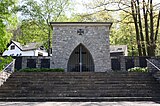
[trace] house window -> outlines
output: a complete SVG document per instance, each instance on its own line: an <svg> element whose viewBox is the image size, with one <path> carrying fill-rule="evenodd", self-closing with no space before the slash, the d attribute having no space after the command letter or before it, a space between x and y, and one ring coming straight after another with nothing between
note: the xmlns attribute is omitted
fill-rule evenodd
<svg viewBox="0 0 160 106"><path fill-rule="evenodd" d="M38 52L38 56L43 56L43 53Z"/></svg>
<svg viewBox="0 0 160 106"><path fill-rule="evenodd" d="M10 54L10 56L14 56L14 54Z"/></svg>
<svg viewBox="0 0 160 106"><path fill-rule="evenodd" d="M118 48L117 50L122 50L122 48Z"/></svg>
<svg viewBox="0 0 160 106"><path fill-rule="evenodd" d="M44 50L44 47L42 46L41 45L40 50Z"/></svg>
<svg viewBox="0 0 160 106"><path fill-rule="evenodd" d="M15 48L15 46L13 44L11 47L11 50L14 50Z"/></svg>

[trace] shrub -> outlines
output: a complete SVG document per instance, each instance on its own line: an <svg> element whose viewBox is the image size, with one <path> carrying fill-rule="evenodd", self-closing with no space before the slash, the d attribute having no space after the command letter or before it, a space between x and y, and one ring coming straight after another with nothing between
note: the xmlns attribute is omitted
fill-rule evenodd
<svg viewBox="0 0 160 106"><path fill-rule="evenodd" d="M13 58L12 60L12 57L0 57L0 71L2 71L11 61L12 63Z"/></svg>
<svg viewBox="0 0 160 106"><path fill-rule="evenodd" d="M128 69L129 72L148 72L148 68L146 67L147 68L135 67L133 68Z"/></svg>
<svg viewBox="0 0 160 106"><path fill-rule="evenodd" d="M60 68L51 69L47 68L24 68L26 69L22 69L18 71L25 72L64 72L64 69Z"/></svg>

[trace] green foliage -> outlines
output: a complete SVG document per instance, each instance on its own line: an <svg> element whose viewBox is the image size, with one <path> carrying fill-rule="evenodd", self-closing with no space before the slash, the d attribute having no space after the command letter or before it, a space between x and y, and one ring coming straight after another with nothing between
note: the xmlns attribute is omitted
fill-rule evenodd
<svg viewBox="0 0 160 106"><path fill-rule="evenodd" d="M112 29L111 43L112 44L127 44L129 48L129 55L131 55L131 51L132 46L134 49L134 53L135 55L144 56L155 56L155 53L156 47L159 47L158 41L160 35L158 35L160 19L160 10L158 7L159 3L152 0L104 0L93 0L89 2L87 6L89 6L87 7L93 10L88 12L94 13L93 12L105 11L106 13L111 12L111 13L113 17L115 25L116 24L113 30ZM159 50L160 49L157 49L157 54ZM101 18L101 19L105 20L102 18ZM93 17L88 17L91 18Z"/></svg>
<svg viewBox="0 0 160 106"><path fill-rule="evenodd" d="M47 41L48 37L47 37L45 32L44 34L44 31L39 29L39 27L37 26L35 21L29 21L26 20L22 21L20 29L21 29L21 34L20 32L18 37L17 35L17 40L22 44L26 44L32 42L40 42L45 43L42 41Z"/></svg>
<svg viewBox="0 0 160 106"><path fill-rule="evenodd" d="M148 68L146 67L147 68L135 67L127 70L130 72L148 72Z"/></svg>
<svg viewBox="0 0 160 106"><path fill-rule="evenodd" d="M1 0L0 3L0 52L3 52L6 47L7 44L9 43L12 36L13 35L9 32L8 28L9 29L14 26L16 26L17 21L15 20L17 20L15 14L13 10L15 8L16 0Z"/></svg>
<svg viewBox="0 0 160 106"><path fill-rule="evenodd" d="M111 45L127 45L128 49L128 55L130 56L132 55L132 51L134 56L135 56L139 55L138 54L136 42L136 33L134 29L134 24L129 22L133 21L132 17L127 14L123 12L121 12L120 15L120 19L126 19L124 20L120 23L119 24L115 23L113 25L111 29L110 41ZM132 50L133 47L133 51Z"/></svg>
<svg viewBox="0 0 160 106"><path fill-rule="evenodd" d="M52 33L50 23L48 22L54 22L58 21L63 22L61 21L69 20L67 19L65 11L69 10L70 0L38 0L40 1L34 0L23 0L22 2L22 6L21 4L19 10L20 11L22 16L23 16L21 20L23 20L20 25L21 33L16 37L16 41L17 40L23 44L33 42L39 42L43 44L44 44L45 47L48 48L48 41L52 42L51 41L52 38L51 33Z"/></svg>
<svg viewBox="0 0 160 106"><path fill-rule="evenodd" d="M112 21L112 17L108 12L104 11L100 11L100 12L89 14L86 13L84 14L79 15L80 19L79 17L79 21L84 22L105 22Z"/></svg>
<svg viewBox="0 0 160 106"><path fill-rule="evenodd" d="M51 69L47 68L40 68L42 69L38 68L24 68L26 69L22 69L18 71L25 72L64 72L64 69L60 68Z"/></svg>
<svg viewBox="0 0 160 106"><path fill-rule="evenodd" d="M7 65L13 60L12 57L0 57L0 71L2 71L5 67Z"/></svg>

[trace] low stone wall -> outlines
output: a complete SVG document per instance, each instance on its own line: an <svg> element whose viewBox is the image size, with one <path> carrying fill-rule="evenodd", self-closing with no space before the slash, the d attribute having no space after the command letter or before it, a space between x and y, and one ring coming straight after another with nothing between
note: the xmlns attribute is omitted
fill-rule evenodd
<svg viewBox="0 0 160 106"><path fill-rule="evenodd" d="M21 57L13 57L16 59L15 64L15 69L18 70L26 68L50 68L51 57L45 56L25 56Z"/></svg>
<svg viewBox="0 0 160 106"><path fill-rule="evenodd" d="M119 57L111 57L112 69L114 71L120 70L122 71L126 71L130 68L136 67L152 67L149 65L147 65L147 63L146 59L156 60L160 59L160 57L143 57L135 56L137 57L133 56L135 57L129 56L121 56ZM15 67L17 70L27 68L27 67L34 68L48 68L52 67L50 65L52 62L52 58L50 57L44 56L46 57L32 56L26 56L24 57L15 57L16 60ZM152 68L148 68L150 69Z"/></svg>
<svg viewBox="0 0 160 106"><path fill-rule="evenodd" d="M136 67L143 67L141 68L146 67L148 66L147 63L146 59L152 59L156 61L156 60L160 59L160 57L156 57L142 56L122 56L118 57L111 57L112 69L112 70L117 70L126 71L131 68ZM116 69L115 67L116 67L118 68ZM118 66L119 64L119 67L116 66Z"/></svg>
<svg viewBox="0 0 160 106"><path fill-rule="evenodd" d="M6 72L0 72L0 86L3 85L4 82L8 79L11 74L12 73Z"/></svg>

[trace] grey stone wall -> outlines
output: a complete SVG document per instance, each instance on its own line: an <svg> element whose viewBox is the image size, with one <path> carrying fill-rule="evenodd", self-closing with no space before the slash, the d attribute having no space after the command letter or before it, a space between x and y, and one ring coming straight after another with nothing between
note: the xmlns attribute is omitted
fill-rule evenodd
<svg viewBox="0 0 160 106"><path fill-rule="evenodd" d="M116 71L119 70L123 71L127 71L127 68L130 67L130 68L137 67L147 67L147 63L146 59L148 59L152 58L153 59L158 58L160 57L156 57L142 56L120 56L118 57L110 57L114 59L115 58L117 59L117 61L120 65L120 69L115 70ZM111 60L111 61L113 65L112 66L113 72L114 70L115 69L113 69L116 64L116 61L114 65L114 61Z"/></svg>
<svg viewBox="0 0 160 106"><path fill-rule="evenodd" d="M111 24L104 24L102 25L94 23L93 25L92 23L88 24L84 23L76 24L64 23L66 24L60 23L58 24L52 23L53 29L53 34L52 55L51 68L64 68L66 72L67 70L67 66L69 58L74 49L80 44L82 44L88 49L92 56L94 61L95 68L95 72L103 72L111 70L111 64L109 44L109 28ZM80 29L84 30L84 34L80 35L77 32L78 29Z"/></svg>
<svg viewBox="0 0 160 106"><path fill-rule="evenodd" d="M149 72L154 73L158 71L159 70L150 63L151 61L153 64L159 68L160 68L160 57L153 57L150 59L148 59L150 62L147 62L147 66L149 70Z"/></svg>
<svg viewBox="0 0 160 106"><path fill-rule="evenodd" d="M22 58L22 69L27 68L27 60L30 59L35 59L36 61L36 67L34 68L40 68L41 66L41 59L50 59L51 61L51 57L45 56L39 57L41 56L25 56L20 58ZM32 63L31 62L31 64L32 64Z"/></svg>

